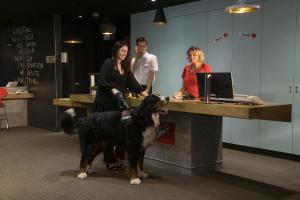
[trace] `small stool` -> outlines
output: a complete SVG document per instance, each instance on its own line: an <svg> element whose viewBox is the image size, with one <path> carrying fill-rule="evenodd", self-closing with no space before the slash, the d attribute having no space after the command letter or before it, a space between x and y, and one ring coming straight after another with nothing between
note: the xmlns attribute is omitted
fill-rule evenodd
<svg viewBox="0 0 300 200"><path fill-rule="evenodd" d="M8 131L9 127L8 116L7 117L6 107L3 101L3 98L7 96L7 90L4 88L0 88L0 129L1 127L1 121L5 121L6 123L6 128Z"/></svg>
<svg viewBox="0 0 300 200"><path fill-rule="evenodd" d="M3 121L7 122L6 123L6 129L9 130L9 125L8 118L5 106L5 104L1 103L0 104L0 111L2 111L2 113L0 115L0 122ZM0 123L0 127L1 129L1 125Z"/></svg>

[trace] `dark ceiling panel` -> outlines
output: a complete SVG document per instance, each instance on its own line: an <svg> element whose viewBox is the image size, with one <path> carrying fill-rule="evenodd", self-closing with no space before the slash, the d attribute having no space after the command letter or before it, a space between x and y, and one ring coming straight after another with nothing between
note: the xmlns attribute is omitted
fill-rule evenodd
<svg viewBox="0 0 300 200"><path fill-rule="evenodd" d="M56 14L60 14L64 16L70 16L79 14L83 15L87 17L91 17L91 12L100 12L100 17L107 16L116 17L120 17L134 13L155 9L158 5L158 2L151 2L151 0L105 0L107 1L99 0L6 0L1 3L0 23L3 24L20 22L24 22L32 20L38 19ZM167 7L176 5L196 1L194 0L164 0L162 3L164 7Z"/></svg>

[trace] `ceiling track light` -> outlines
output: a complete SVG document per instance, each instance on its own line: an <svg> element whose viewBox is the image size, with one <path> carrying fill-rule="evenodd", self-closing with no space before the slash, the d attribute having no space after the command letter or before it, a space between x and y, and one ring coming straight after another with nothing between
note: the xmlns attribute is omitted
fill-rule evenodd
<svg viewBox="0 0 300 200"><path fill-rule="evenodd" d="M155 13L155 15L153 23L159 25L165 25L167 22L165 14L163 8L162 4L162 0L159 0L159 5Z"/></svg>
<svg viewBox="0 0 300 200"><path fill-rule="evenodd" d="M237 14L250 13L255 12L260 9L260 5L256 4L248 4L244 1L246 0L238 0L238 2L234 5L226 7L225 10L228 13L233 14Z"/></svg>

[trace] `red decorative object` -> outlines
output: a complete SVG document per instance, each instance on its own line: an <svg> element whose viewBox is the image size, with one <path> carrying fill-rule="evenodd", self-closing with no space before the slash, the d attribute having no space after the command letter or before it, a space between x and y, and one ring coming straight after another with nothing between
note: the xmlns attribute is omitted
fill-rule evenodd
<svg viewBox="0 0 300 200"><path fill-rule="evenodd" d="M162 122L160 125L160 127L164 129L166 131L161 132L156 138L155 141L159 143L175 145L175 123Z"/></svg>
<svg viewBox="0 0 300 200"><path fill-rule="evenodd" d="M228 37L230 35L227 33L223 33L221 37L218 38L213 41L214 43L219 41L223 39Z"/></svg>

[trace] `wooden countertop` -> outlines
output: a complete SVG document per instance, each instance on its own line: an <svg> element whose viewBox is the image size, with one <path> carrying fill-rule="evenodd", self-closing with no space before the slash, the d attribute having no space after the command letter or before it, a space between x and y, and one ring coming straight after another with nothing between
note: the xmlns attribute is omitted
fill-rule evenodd
<svg viewBox="0 0 300 200"><path fill-rule="evenodd" d="M57 99L53 99L53 104L58 106L73 107L78 107L84 108L88 107L84 104L69 100L71 99L69 98L61 98Z"/></svg>
<svg viewBox="0 0 300 200"><path fill-rule="evenodd" d="M200 102L196 100L184 100L170 99L168 107L169 111L185 112L199 114L213 115L220 116L236 118L249 119L259 119L266 120L287 122L291 122L291 114L292 108L291 104L286 104L266 103L263 105L244 105L229 103L225 103L221 104L217 103L212 103L208 104ZM71 102L81 103L81 106L83 106L94 102L95 96L88 94L74 94L69 96ZM136 98L128 98L127 100L132 107L137 107L141 103L142 99Z"/></svg>
<svg viewBox="0 0 300 200"><path fill-rule="evenodd" d="M25 99L30 99L34 97L33 93L8 93L8 95L3 99L6 100L10 100Z"/></svg>

